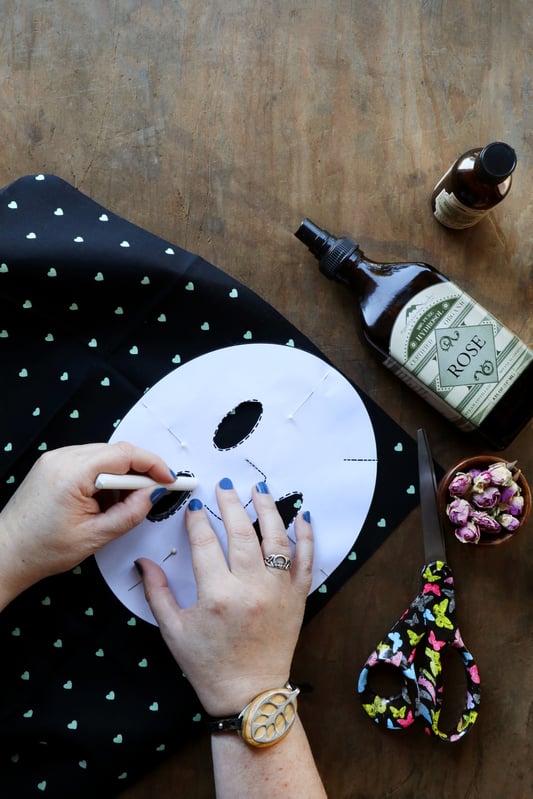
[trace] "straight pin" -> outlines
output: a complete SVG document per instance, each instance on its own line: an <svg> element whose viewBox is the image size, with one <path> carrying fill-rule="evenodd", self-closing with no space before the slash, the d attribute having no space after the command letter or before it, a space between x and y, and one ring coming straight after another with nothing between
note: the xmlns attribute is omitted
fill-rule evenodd
<svg viewBox="0 0 533 799"><path fill-rule="evenodd" d="M316 388L311 391L297 407L296 409L289 414L287 418L290 420L293 420L295 415L309 400L313 395L317 389ZM323 377L319 384L320 385L327 379L330 373L328 371Z"/></svg>
<svg viewBox="0 0 533 799"><path fill-rule="evenodd" d="M186 449L188 446L187 442L179 438L179 437L172 429L168 428L168 432L174 437L179 444L181 448Z"/></svg>
<svg viewBox="0 0 533 799"><path fill-rule="evenodd" d="M314 390L307 395L307 396L293 412L288 415L288 420L293 420L294 416L303 406L312 396L314 394Z"/></svg>
<svg viewBox="0 0 533 799"><path fill-rule="evenodd" d="M167 560L173 556L177 555L177 550L174 546L169 553L161 560L161 564ZM130 591L141 584L143 583L142 579L140 579L127 590Z"/></svg>

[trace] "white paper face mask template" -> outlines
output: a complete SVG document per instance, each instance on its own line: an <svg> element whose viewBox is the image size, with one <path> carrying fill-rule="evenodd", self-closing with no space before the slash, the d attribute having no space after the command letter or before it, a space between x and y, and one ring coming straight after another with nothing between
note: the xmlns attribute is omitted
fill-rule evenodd
<svg viewBox="0 0 533 799"><path fill-rule="evenodd" d="M215 485L221 478L229 476L252 521L257 519L251 500L251 486L264 479L276 501L282 499L289 538L294 542L293 519L300 507L310 511L315 538L315 551L311 591L318 588L350 551L361 530L372 501L377 474L377 450L370 417L357 391L338 371L317 357L286 345L248 344L212 351L178 367L149 390L120 423L110 441L125 440L155 452L176 472L191 473L199 479L199 486L189 495L168 495L155 506L148 519L122 537L112 541L95 556L102 575L119 600L136 615L155 624L133 561L141 556L151 558L165 569L171 589L180 605L187 606L196 602L196 590L185 524L185 507L192 496L198 497L206 507L212 526L226 552L226 536L215 499ZM222 440L223 423L246 408L252 413L243 440Z"/></svg>

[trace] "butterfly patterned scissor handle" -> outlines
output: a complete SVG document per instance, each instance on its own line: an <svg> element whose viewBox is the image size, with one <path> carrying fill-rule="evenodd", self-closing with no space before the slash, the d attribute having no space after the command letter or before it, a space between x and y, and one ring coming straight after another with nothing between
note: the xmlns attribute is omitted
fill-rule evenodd
<svg viewBox="0 0 533 799"><path fill-rule="evenodd" d="M393 730L401 730L411 725L418 716L423 718L426 734L433 734L445 741L458 741L472 727L478 715L479 695L479 674L472 656L465 646L455 620L455 599L453 577L450 569L442 560L426 564L422 572L423 584L422 590L365 663L359 678L358 691L364 709L375 722ZM446 646L455 649L461 656L466 678L466 700L459 722L451 732L443 732L439 727L439 718L442 706L443 687L441 652ZM404 681L400 694L386 698L377 695L369 686L369 677L373 668L383 663L400 670ZM416 659L417 651L423 648Z"/></svg>

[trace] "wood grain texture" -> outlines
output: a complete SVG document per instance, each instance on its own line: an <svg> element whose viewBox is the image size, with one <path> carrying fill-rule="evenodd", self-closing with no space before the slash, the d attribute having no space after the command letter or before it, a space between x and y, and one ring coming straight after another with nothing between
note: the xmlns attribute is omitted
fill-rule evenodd
<svg viewBox="0 0 533 799"><path fill-rule="evenodd" d="M459 434L376 362L358 335L350 297L318 274L315 263L292 234L304 215L336 233L353 233L369 256L379 260L427 260L459 283L531 344L533 339L532 136L531 86L533 23L530 0L384 0L378 3L365 0L212 0L207 4L188 0L3 0L0 11L0 54L2 153L0 180L3 185L26 173L53 172L128 219L207 258L258 292L322 348L336 366L365 390L412 435L420 424L427 428L435 456L445 467L480 447ZM474 731L456 746L427 739L420 730L387 735L371 725L356 701L356 677L365 658L417 590L423 548L417 510L302 632L295 658L294 678L312 683L315 691L301 699L301 713L331 799L462 797L466 799L527 799L533 795L533 602L533 523L512 544L482 551L449 541L449 558L456 576L459 621L466 641L477 657L483 683L482 713ZM450 232L433 221L428 201L435 181L462 150L497 139L508 141L516 148L519 161L510 195L481 225L463 233ZM154 796L205 799L213 796L209 743L205 738L171 758L161 769L122 794L121 799L147 799ZM530 426L508 451L533 479L533 438Z"/></svg>

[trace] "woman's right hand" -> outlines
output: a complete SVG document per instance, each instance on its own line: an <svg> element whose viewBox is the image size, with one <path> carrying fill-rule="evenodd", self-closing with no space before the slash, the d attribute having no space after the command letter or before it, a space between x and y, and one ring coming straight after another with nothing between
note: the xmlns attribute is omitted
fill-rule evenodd
<svg viewBox="0 0 533 799"><path fill-rule="evenodd" d="M111 540L127 532L142 521L152 506L149 488L121 494L117 502L111 491L100 492L95 487L96 476L102 472L125 474L131 471L144 474L161 483L170 483L175 479L163 460L154 454L125 442L115 444L97 443L55 449L41 456L0 514L0 609L28 587L46 577L72 568Z"/></svg>

